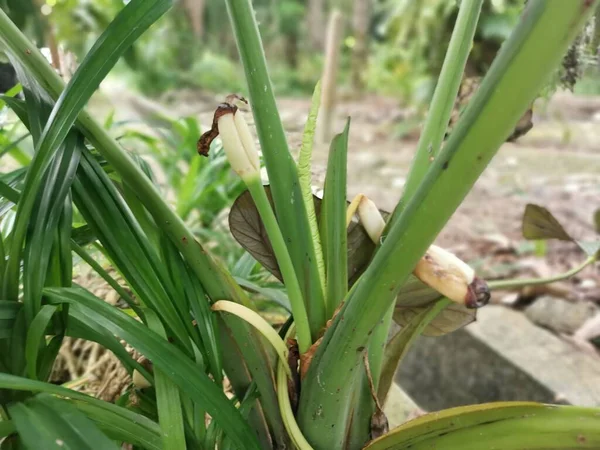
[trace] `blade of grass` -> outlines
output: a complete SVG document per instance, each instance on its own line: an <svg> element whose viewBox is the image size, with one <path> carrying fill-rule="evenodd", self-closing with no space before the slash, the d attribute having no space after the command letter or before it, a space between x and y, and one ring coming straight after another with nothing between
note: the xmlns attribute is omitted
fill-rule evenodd
<svg viewBox="0 0 600 450"><path fill-rule="evenodd" d="M229 299L247 306L251 305L248 298L223 267L206 252L195 239L194 235L171 209L161 194L133 160L105 130L84 110L78 117L78 124L89 141L106 159L112 167L131 188L154 218L157 225L166 233L182 254L211 299ZM244 323L225 320L245 361L237 360L238 370L249 369L261 393L260 402L272 428L275 439L278 443L284 445L286 440L277 402L270 362L258 335ZM45 59L37 49L0 11L0 29L6 31L3 35L7 46L24 67L45 87L52 98L57 99L65 87L62 80L48 65ZM237 352L233 347L223 349L225 354ZM233 370L233 364L230 364L228 370Z"/></svg>
<svg viewBox="0 0 600 450"><path fill-rule="evenodd" d="M185 449L186 447L184 428L184 423L179 391L178 387L163 373L162 369L155 367L154 374L156 394L157 409L159 417L159 422L162 431L164 448L175 449ZM159 319L153 311L149 310L145 314L148 322L148 328L156 333L166 341L166 333Z"/></svg>
<svg viewBox="0 0 600 450"><path fill-rule="evenodd" d="M68 402L50 396L46 394L39 395L22 403L10 405L8 409L15 424L19 436L28 448L60 449L62 447L78 449L118 450L118 446L105 435L84 415Z"/></svg>
<svg viewBox="0 0 600 450"><path fill-rule="evenodd" d="M354 380L346 374L354 372L359 364L362 352L373 330L389 309L396 295L420 258L464 198L515 124L561 59L563 53L592 11L593 2L579 0L568 4L557 0L529 2L521 21L503 47L479 89L444 148L431 166L418 190L391 228L369 266L348 296L342 309L327 332L313 360L303 386L298 420L310 443L317 448L336 448L344 445L348 413L351 409L350 394L355 388ZM339 380L348 377L341 386Z"/></svg>
<svg viewBox="0 0 600 450"><path fill-rule="evenodd" d="M335 310L345 297L348 290L348 272L346 218L347 199L347 154L350 119L348 119L344 131L340 134L336 135L332 141L329 154L320 219L320 232L322 241L326 275L326 293L327 317L332 317Z"/></svg>
<svg viewBox="0 0 600 450"><path fill-rule="evenodd" d="M123 339L153 362L154 366L160 369L178 386L181 391L186 393L212 416L240 448L259 449L255 435L234 407L230 404L222 391L208 376L198 370L197 366L192 362L176 347L164 340L137 321L83 290L75 288L47 288L44 292L52 304L68 303L72 309L79 308L93 319L101 327Z"/></svg>
<svg viewBox="0 0 600 450"><path fill-rule="evenodd" d="M0 372L0 387L6 389L34 392L39 392L51 394L70 399L81 409L81 405L89 405L89 408L83 408L84 412L94 411L99 415L103 414L106 417L113 417L115 421L126 425L134 435L138 436L146 441L155 442L160 442L160 429L158 425L146 417L114 404L100 400L82 393L76 391L52 384L6 374ZM162 445L157 447L162 449Z"/></svg>
<svg viewBox="0 0 600 450"><path fill-rule="evenodd" d="M454 104L462 79L467 59L472 47L473 40L482 6L484 0L465 0L460 2L458 14L442 67L423 129L420 136L415 156L406 182L401 200L398 204L389 222L391 223L408 203L419 186L431 164L440 153L442 143L450 118Z"/></svg>
<svg viewBox="0 0 600 450"><path fill-rule="evenodd" d="M57 307L53 305L44 305L31 323L27 333L27 340L25 345L27 370L28 376L33 379L38 379L38 357L40 350L44 350L46 346L45 338L46 330L53 316L57 309Z"/></svg>
<svg viewBox="0 0 600 450"><path fill-rule="evenodd" d="M66 137L71 127L90 97L120 57L143 32L172 6L170 0L133 0L121 11L96 42L57 101L36 147L36 153L27 173L22 195L18 207L14 234L11 246L7 270L10 275L6 280L5 293L8 299L16 298L18 290L18 275L20 264L21 247L25 236L27 222L33 209L35 200L45 173L58 147ZM15 47L24 47L25 57L32 59L38 57L39 53L31 51L27 41L2 10L0 13L0 38L14 58L21 60L23 56L16 53Z"/></svg>
<svg viewBox="0 0 600 450"><path fill-rule="evenodd" d="M249 0L226 0L227 8L246 76L252 108L259 138L272 190L277 219L288 248L302 292L309 320L312 340L316 340L321 329L325 324L326 318L322 287L320 279L315 246L312 237L308 215L302 196L297 168L290 153L284 131L274 97L252 5Z"/></svg>

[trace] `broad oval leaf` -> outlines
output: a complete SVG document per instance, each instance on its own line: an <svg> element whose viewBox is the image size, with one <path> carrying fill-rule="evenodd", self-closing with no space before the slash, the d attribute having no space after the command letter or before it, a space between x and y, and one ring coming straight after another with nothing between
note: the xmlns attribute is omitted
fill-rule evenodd
<svg viewBox="0 0 600 450"><path fill-rule="evenodd" d="M555 217L545 208L541 206L527 203L523 218L522 229L523 236L527 239L533 240L548 239L556 239L568 241L573 241L573 239L564 229Z"/></svg>
<svg viewBox="0 0 600 450"><path fill-rule="evenodd" d="M398 295L394 315L394 321L399 325L403 327L407 325L416 315L420 314L432 304L437 301L442 297L438 292L423 283L414 276L410 276ZM425 328L421 334L434 337L450 333L467 325L476 320L477 310L452 302L452 303L441 311Z"/></svg>
<svg viewBox="0 0 600 450"><path fill-rule="evenodd" d="M245 191L237 198L232 206L229 216L229 225L232 235L242 247L246 250L272 274L281 281L282 279L274 253L260 216L249 191ZM347 244L348 252L348 275L351 286L365 270L375 249L374 245L361 225L353 221L348 228ZM316 217L320 218L321 199L313 195ZM264 186L269 200L273 206L270 186ZM385 217L389 213L383 213Z"/></svg>
<svg viewBox="0 0 600 450"><path fill-rule="evenodd" d="M435 337L447 334L457 330L471 323L476 320L476 310L467 308L468 307L453 302L438 314L424 330L422 333L425 336ZM405 326L412 318L426 309L426 305L419 307L396 307L394 314L394 321L401 326Z"/></svg>
<svg viewBox="0 0 600 450"><path fill-rule="evenodd" d="M584 241L576 239L569 235L555 217L545 208L538 205L528 204L524 212L522 228L523 236L527 239L535 240L542 239L556 239L574 242L589 256L595 255L600 249L600 241ZM596 229L600 220L600 210L595 213L594 220Z"/></svg>
<svg viewBox="0 0 600 450"><path fill-rule="evenodd" d="M600 415L598 409L569 406L546 405L530 402L499 402L453 408L425 415L399 426L386 435L367 444L364 450L387 450L402 449L421 450L434 448L447 449L476 450L496 448L505 450L538 449L600 449Z"/></svg>

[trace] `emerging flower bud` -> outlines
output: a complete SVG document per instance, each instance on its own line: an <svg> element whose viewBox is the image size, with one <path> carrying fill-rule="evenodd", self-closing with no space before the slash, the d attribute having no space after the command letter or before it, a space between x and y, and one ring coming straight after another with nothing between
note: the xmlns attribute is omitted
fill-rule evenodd
<svg viewBox="0 0 600 450"><path fill-rule="evenodd" d="M462 304L470 308L477 308L486 305L490 298L490 292L486 282L477 276L472 268L453 254L433 244L414 269L413 274L421 281L456 303ZM351 203L348 210L348 223L356 209L358 209L358 215L362 224L372 241L377 244L385 227L385 223L381 214L374 203L361 193Z"/></svg>
<svg viewBox="0 0 600 450"><path fill-rule="evenodd" d="M362 224L370 238L374 243L378 243L378 242L385 227L385 222L380 212L373 201L372 201L365 196L361 196L358 206L358 215Z"/></svg>
<svg viewBox="0 0 600 450"><path fill-rule="evenodd" d="M486 305L490 298L489 289L485 281L476 276L473 269L453 254L439 247L432 245L414 269L413 274L423 282L455 302L462 304L470 308L477 308Z"/></svg>
<svg viewBox="0 0 600 450"><path fill-rule="evenodd" d="M212 128L202 135L198 142L198 152L204 156L208 156L210 145L216 136L220 134L223 143L223 147L232 168L245 181L251 178L260 176L260 162L259 155L249 128L245 120L234 103L238 101L246 103L245 99L234 95L227 96L226 102L219 105L214 113Z"/></svg>
<svg viewBox="0 0 600 450"><path fill-rule="evenodd" d="M222 114L217 121L220 135L223 143L223 147L232 168L241 178L245 180L249 177L260 175L260 163L258 153L248 126L242 115L237 111Z"/></svg>
<svg viewBox="0 0 600 450"><path fill-rule="evenodd" d="M136 369L134 369L132 379L132 381L134 385L137 389L144 389L149 387L152 386L150 382Z"/></svg>

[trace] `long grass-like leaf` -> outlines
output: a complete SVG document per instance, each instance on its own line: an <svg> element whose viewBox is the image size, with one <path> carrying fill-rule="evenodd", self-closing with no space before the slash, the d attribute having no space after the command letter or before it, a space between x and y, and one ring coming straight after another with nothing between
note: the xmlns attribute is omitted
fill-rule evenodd
<svg viewBox="0 0 600 450"><path fill-rule="evenodd" d="M323 246L326 274L326 292L327 316L330 317L344 298L348 290L348 272L346 218L347 198L347 154L350 120L348 120L344 131L333 139L330 149L320 218L320 232Z"/></svg>
<svg viewBox="0 0 600 450"><path fill-rule="evenodd" d="M27 372L29 377L36 380L38 376L38 360L39 350L46 348L45 338L46 330L53 316L56 311L57 307L53 305L44 305L31 323L28 330L26 346L25 348L26 352Z"/></svg>
<svg viewBox="0 0 600 450"><path fill-rule="evenodd" d="M164 446L170 449L186 449L184 429L184 422L179 390L169 377L165 375L161 368L156 367L154 371L156 393L157 409L159 417L159 423L162 429ZM147 311L146 315L149 329L161 336L166 340L166 333L160 321L153 311Z"/></svg>
<svg viewBox="0 0 600 450"><path fill-rule="evenodd" d="M6 280L5 292L8 298L16 298L18 287L18 275L22 243L25 236L26 224L33 209L37 194L45 173L56 151L69 132L71 127L90 97L120 57L140 35L170 7L171 0L133 0L120 13L100 37L86 57L57 102L39 140L36 145L36 154L27 174L21 200L18 205L15 231L11 246L9 262L7 269L11 275ZM23 56L17 53L16 45L29 45L21 39L22 35L2 10L0 13L0 37L14 58L21 60ZM37 57L29 48L24 48L25 56Z"/></svg>
<svg viewBox="0 0 600 450"><path fill-rule="evenodd" d="M303 199L307 212L313 242L314 242L317 261L317 265L323 292L325 293L325 266L321 242L313 198L312 187L312 179L311 164L315 133L321 96L321 85L320 80L315 87L311 101L311 105L303 133L301 146L298 159L298 166L299 180Z"/></svg>
<svg viewBox="0 0 600 450"><path fill-rule="evenodd" d="M85 450L118 450L118 446L105 435L83 414L68 402L53 397L46 394L41 394L25 402L11 405L8 409L21 439L28 448L60 449L64 447Z"/></svg>
<svg viewBox="0 0 600 450"><path fill-rule="evenodd" d="M137 321L107 304L84 290L74 288L68 289L46 288L45 293L51 302L59 304L68 303L72 309L80 308L101 327L123 339L151 360L156 367L163 371L179 388L182 392L186 392L192 399L206 409L209 414L216 420L229 436L240 448L259 449L258 443L254 434L235 408L229 403L223 392L178 349L147 328Z"/></svg>
<svg viewBox="0 0 600 450"><path fill-rule="evenodd" d="M71 399L78 408L87 413L90 418L102 418L106 421L110 420L115 426L119 424L133 436L138 438L127 441L137 443L147 448L162 449L159 425L146 417L111 403L100 400L82 393L52 384L6 374L0 372L0 388L24 391L47 393L62 397Z"/></svg>

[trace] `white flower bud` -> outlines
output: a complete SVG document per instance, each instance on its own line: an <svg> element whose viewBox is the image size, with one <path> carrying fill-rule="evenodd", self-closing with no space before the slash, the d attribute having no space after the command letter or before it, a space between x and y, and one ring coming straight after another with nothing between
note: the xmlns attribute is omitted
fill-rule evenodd
<svg viewBox="0 0 600 450"><path fill-rule="evenodd" d="M246 180L250 178L260 176L260 160L251 134L248 126L242 115L237 111L232 111L221 115L218 119L218 129L223 143L223 147L232 168L242 179Z"/></svg>
<svg viewBox="0 0 600 450"><path fill-rule="evenodd" d="M134 386L138 389L142 389L147 388L151 386L151 384L138 370L134 369L132 379Z"/></svg>
<svg viewBox="0 0 600 450"><path fill-rule="evenodd" d="M468 265L453 254L439 247L432 245L418 263L413 272L416 277L429 286L455 302L473 308L483 306L489 301L490 295L488 286L484 281L476 276L474 270Z"/></svg>
<svg viewBox="0 0 600 450"><path fill-rule="evenodd" d="M378 242L385 227L385 222L380 212L373 201L364 196L361 197L358 207L358 215L360 220L368 235L374 243L378 243Z"/></svg>

